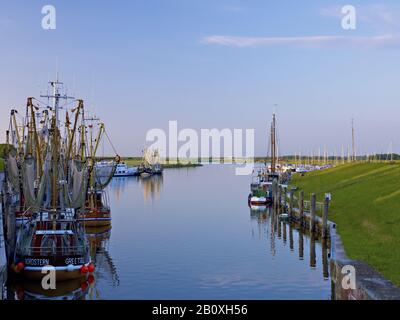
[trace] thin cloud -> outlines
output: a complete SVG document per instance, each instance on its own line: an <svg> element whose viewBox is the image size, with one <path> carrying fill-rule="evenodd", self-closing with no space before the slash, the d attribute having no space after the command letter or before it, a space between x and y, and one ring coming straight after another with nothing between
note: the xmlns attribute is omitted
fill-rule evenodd
<svg viewBox="0 0 400 320"><path fill-rule="evenodd" d="M203 38L202 41L204 44L215 45L219 45L242 48L245 47L271 46L278 45L296 45L300 46L335 47L400 47L400 35L383 35L366 37L356 36L323 36L325 35L313 36L287 37L244 37L232 36L214 35Z"/></svg>

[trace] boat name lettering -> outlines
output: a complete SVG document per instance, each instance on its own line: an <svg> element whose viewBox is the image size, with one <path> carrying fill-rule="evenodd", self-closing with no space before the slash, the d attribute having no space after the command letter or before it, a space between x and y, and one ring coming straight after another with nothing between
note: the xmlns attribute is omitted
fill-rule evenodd
<svg viewBox="0 0 400 320"><path fill-rule="evenodd" d="M29 266L42 266L49 265L50 263L49 259L42 259L36 258L38 259L32 258L27 258L29 259L25 259L25 264Z"/></svg>
<svg viewBox="0 0 400 320"><path fill-rule="evenodd" d="M65 260L65 264L68 265L84 264L84 259L80 257L81 258L66 258Z"/></svg>

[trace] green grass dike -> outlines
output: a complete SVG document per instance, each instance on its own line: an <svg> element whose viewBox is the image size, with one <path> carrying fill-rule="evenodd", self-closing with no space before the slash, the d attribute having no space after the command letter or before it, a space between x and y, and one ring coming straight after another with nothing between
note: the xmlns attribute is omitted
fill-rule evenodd
<svg viewBox="0 0 400 320"><path fill-rule="evenodd" d="M311 172L304 175L295 174L291 182L292 185L304 190L306 199L313 192L317 194L318 201L322 201L325 193L331 193L332 197L329 219L337 224L337 229L342 239L348 258L361 260L369 264L391 281L400 287L400 163L394 163L360 163L346 164L320 171Z"/></svg>

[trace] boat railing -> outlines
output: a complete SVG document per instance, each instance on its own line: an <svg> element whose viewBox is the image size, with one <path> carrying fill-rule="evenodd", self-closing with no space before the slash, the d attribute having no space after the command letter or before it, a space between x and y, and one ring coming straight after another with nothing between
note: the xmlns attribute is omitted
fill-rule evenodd
<svg viewBox="0 0 400 320"><path fill-rule="evenodd" d="M87 248L83 245L81 246L61 246L63 247L48 246L42 247L44 246L31 246L22 248L20 253L23 255L28 256L32 256L36 255L41 256L66 255L83 255L87 253Z"/></svg>

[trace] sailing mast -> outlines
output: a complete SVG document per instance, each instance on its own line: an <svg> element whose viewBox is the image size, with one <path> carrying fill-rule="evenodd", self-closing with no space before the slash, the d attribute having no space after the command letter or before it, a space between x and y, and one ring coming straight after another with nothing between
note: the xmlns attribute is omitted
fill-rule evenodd
<svg viewBox="0 0 400 320"><path fill-rule="evenodd" d="M274 112L273 114L273 118L271 126L271 172L274 173L275 173L276 169L276 146L276 116Z"/></svg>
<svg viewBox="0 0 400 320"><path fill-rule="evenodd" d="M352 155L353 161L356 161L356 157L355 142L355 133L354 124L354 120L352 117Z"/></svg>
<svg viewBox="0 0 400 320"><path fill-rule="evenodd" d="M53 95L40 95L44 98L53 99L53 105L52 109L53 113L53 117L51 121L51 131L52 137L51 142L52 170L52 191L51 204L53 212L56 213L58 208L59 192L60 192L59 185L59 166L61 151L60 130L59 113L61 108L59 103L61 98L65 100L71 99L75 99L75 98L60 94L60 87L63 86L63 83L58 81L58 75L56 81L52 81L48 83L53 87Z"/></svg>

